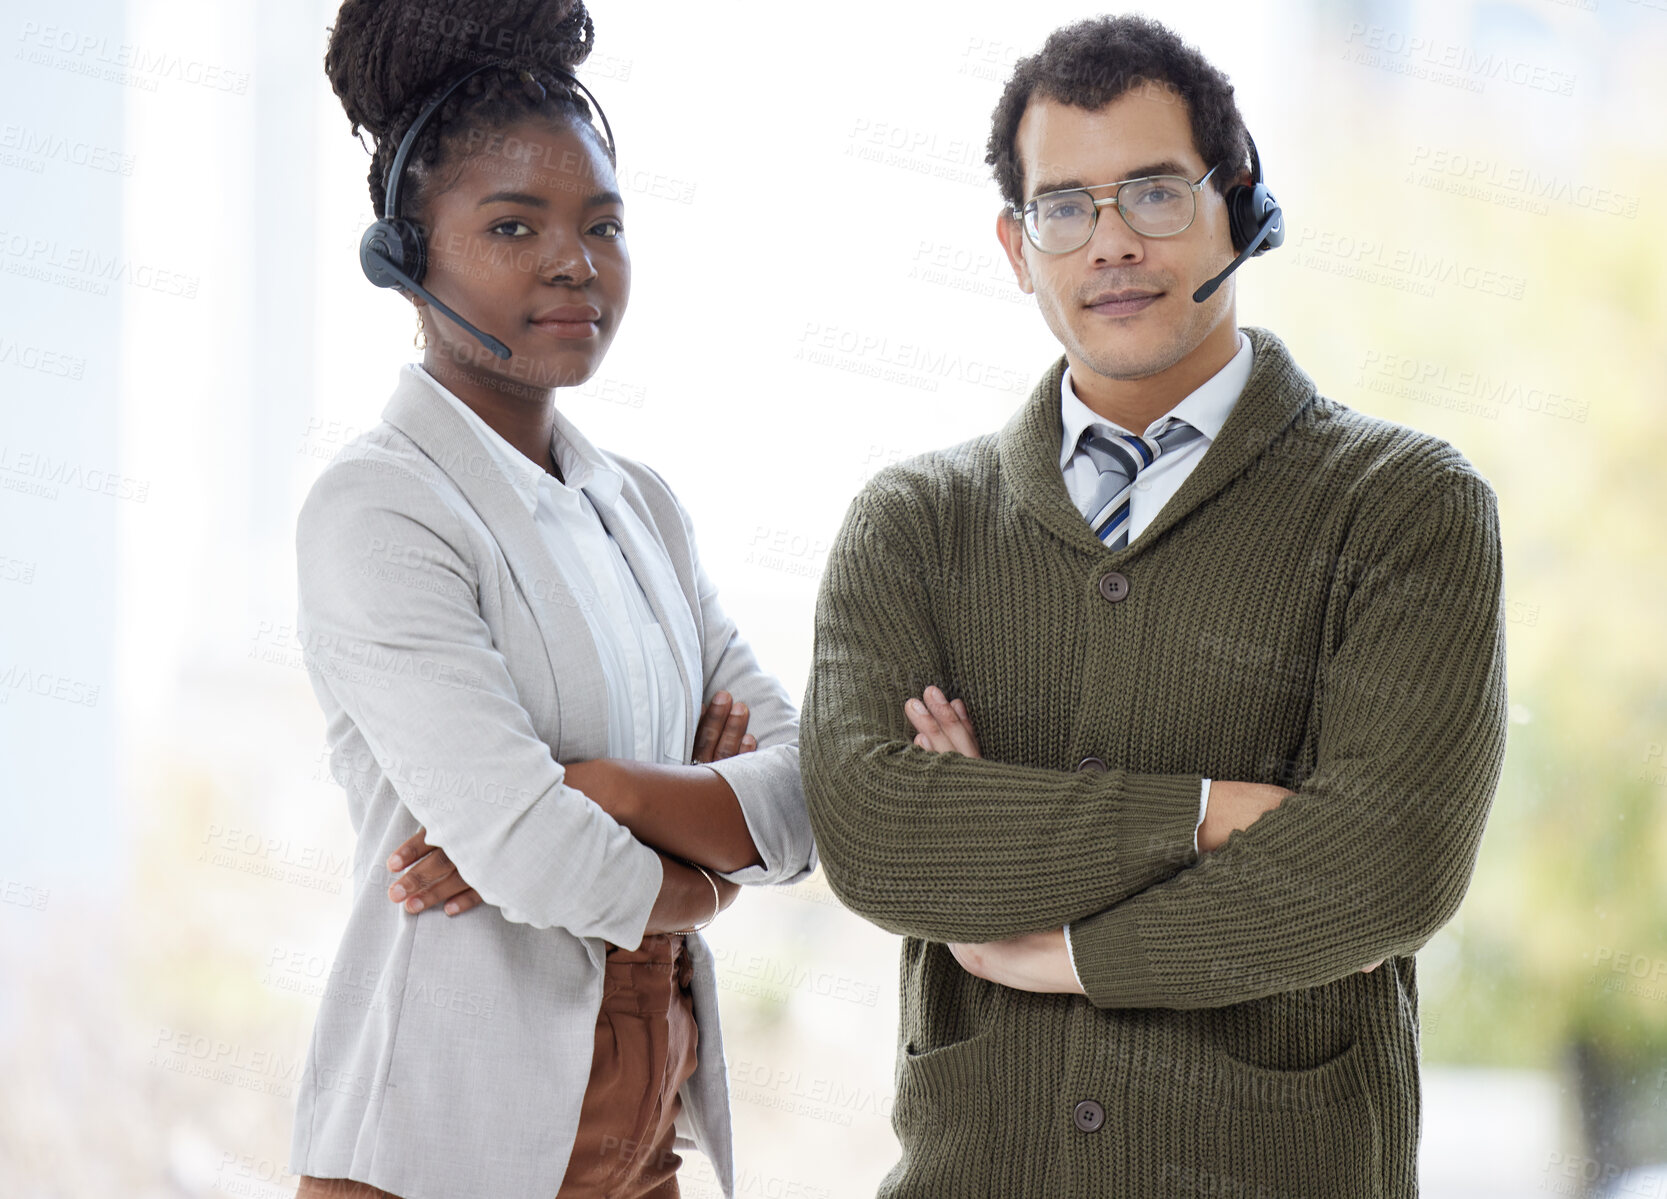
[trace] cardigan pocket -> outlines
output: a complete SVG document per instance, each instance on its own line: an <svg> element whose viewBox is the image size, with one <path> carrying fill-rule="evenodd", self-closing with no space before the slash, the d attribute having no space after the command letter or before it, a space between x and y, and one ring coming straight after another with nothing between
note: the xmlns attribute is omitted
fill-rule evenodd
<svg viewBox="0 0 1667 1199"><path fill-rule="evenodd" d="M905 1041L899 1051L893 1112L893 1126L915 1138L927 1133L939 1134L983 1124L993 1090L992 1075L996 1022L992 1020L985 1028L968 1039L930 1050L919 1050L913 1042Z"/></svg>
<svg viewBox="0 0 1667 1199"><path fill-rule="evenodd" d="M903 1045L901 1057L905 1072L918 1081L930 1083L962 1076L967 1072L967 1063L987 1057L981 1050L995 1037L993 1025L966 1040L943 1047L927 1050L918 1049L911 1041Z"/></svg>
<svg viewBox="0 0 1667 1199"><path fill-rule="evenodd" d="M905 1001L895 1078L894 1127L914 1133L928 1127L942 1131L986 1112L992 1090L993 1061L1012 1033L1004 1017L1012 991L964 973L946 947L908 938L902 955Z"/></svg>
<svg viewBox="0 0 1667 1199"><path fill-rule="evenodd" d="M1266 1194L1282 1197L1349 1196L1353 1199L1371 1199L1382 1194L1382 1130L1367 1085L1361 1044L1353 1040L1339 1054L1315 1066L1298 1070L1282 1070L1248 1064L1225 1054L1215 1055L1211 1106L1197 1172L1219 1187L1259 1185L1271 1188Z"/></svg>
<svg viewBox="0 0 1667 1199"><path fill-rule="evenodd" d="M1338 1105L1367 1092L1367 1081L1362 1060L1364 1052L1358 1040L1350 1040L1347 1045L1332 1057L1313 1066L1299 1069L1284 1069L1251 1064L1219 1050L1214 1053L1215 1093L1225 1101L1241 1107L1275 1110L1311 1110Z"/></svg>

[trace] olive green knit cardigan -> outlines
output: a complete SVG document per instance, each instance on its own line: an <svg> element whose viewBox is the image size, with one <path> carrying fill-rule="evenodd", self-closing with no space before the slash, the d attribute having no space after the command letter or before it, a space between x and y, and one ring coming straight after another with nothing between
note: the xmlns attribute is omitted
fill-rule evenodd
<svg viewBox="0 0 1667 1199"><path fill-rule="evenodd" d="M1105 549L1070 502L1059 467L1061 358L1002 431L883 470L855 499L830 554L817 605L814 665L802 712L800 769L829 885L854 912L904 937L894 1123L904 1152L880 1192L894 1197L1415 1196L1420 1113L1415 953L1456 911L1467 888L1501 767L1507 719L1497 497L1471 463L1447 442L1324 398L1274 334L1250 327L1254 372L1217 439L1149 526L1123 550ZM963 972L943 943L997 939L1069 923L1086 996L1030 995ZM1192 850L1201 778L1281 784L1297 793L1212 853ZM901 705L931 683L967 701L985 759L915 748Z"/></svg>

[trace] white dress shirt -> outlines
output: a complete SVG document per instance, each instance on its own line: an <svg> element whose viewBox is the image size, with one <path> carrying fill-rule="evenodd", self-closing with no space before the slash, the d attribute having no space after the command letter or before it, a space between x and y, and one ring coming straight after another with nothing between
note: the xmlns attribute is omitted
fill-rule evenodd
<svg viewBox="0 0 1667 1199"><path fill-rule="evenodd" d="M550 448L564 478L560 480L508 442L477 413L417 363L410 366L462 415L513 483L580 608L593 637L607 685L609 757L678 765L686 732L679 674L667 637L652 612L643 589L597 512L597 506L613 509L623 483L622 477L602 460L585 455L567 434L567 419L557 410Z"/></svg>
<svg viewBox="0 0 1667 1199"><path fill-rule="evenodd" d="M1141 431L1152 438L1172 415L1198 429L1203 435L1162 454L1138 473L1129 495L1128 539L1131 545L1195 468L1221 430L1250 377L1254 357L1249 339L1240 331L1237 352L1222 369ZM1078 443L1085 428L1113 435L1135 433L1096 414L1076 395L1068 366L1061 380L1062 443L1059 461L1068 494L1087 520L1100 482L1100 469ZM1198 851L1197 834L1206 816L1211 779L1202 779L1199 814L1194 835L1195 856ZM1065 929L1067 946L1070 951L1069 925Z"/></svg>

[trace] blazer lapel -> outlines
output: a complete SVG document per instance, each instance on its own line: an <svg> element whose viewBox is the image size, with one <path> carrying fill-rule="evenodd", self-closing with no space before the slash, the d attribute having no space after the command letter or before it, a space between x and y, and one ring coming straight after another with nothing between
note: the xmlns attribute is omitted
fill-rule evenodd
<svg viewBox="0 0 1667 1199"><path fill-rule="evenodd" d="M665 548L645 507L639 510L634 489L627 493L624 472L593 444L558 408L556 415L557 436L564 438L583 459L611 474L610 482L585 483L585 490L609 534L614 538L666 637L682 681L685 713L683 758L689 756L704 688L703 659L694 614L699 598L684 594Z"/></svg>
<svg viewBox="0 0 1667 1199"><path fill-rule="evenodd" d="M566 707L558 701L564 681L578 694L605 694L605 678L586 619L538 531L534 519L514 485L462 417L418 377L406 371L384 410L383 419L409 437L456 485L497 542L539 630L557 695L555 750L559 751ZM572 719L585 719L585 713L573 713Z"/></svg>

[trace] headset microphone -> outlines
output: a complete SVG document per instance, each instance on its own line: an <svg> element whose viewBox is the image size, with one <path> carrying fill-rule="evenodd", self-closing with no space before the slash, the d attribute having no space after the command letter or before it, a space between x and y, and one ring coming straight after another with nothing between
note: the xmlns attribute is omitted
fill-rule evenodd
<svg viewBox="0 0 1667 1199"><path fill-rule="evenodd" d="M384 222L378 222L367 229L361 243L361 261L367 275L377 286L401 286L423 298L439 311L480 340L493 354L502 359L511 358L511 350L499 340L485 333L463 318L399 268L387 242Z"/></svg>
<svg viewBox="0 0 1667 1199"><path fill-rule="evenodd" d="M1229 189L1224 198L1228 214L1231 238L1238 255L1225 269L1198 288L1193 295L1194 301L1201 303L1210 297L1228 276L1246 261L1282 244L1285 234L1282 210L1263 181L1261 165L1254 141L1247 132L1252 166L1252 183L1248 186L1239 184Z"/></svg>
<svg viewBox="0 0 1667 1199"><path fill-rule="evenodd" d="M399 214L399 195L405 164L421 131L440 106L472 76L488 69L517 69L510 63L488 62L465 72L428 104L406 132L390 165L386 181L384 215L365 230L360 246L360 263L365 276L377 287L402 287L421 297L480 341L492 353L503 360L511 357L511 351L503 342L481 331L431 294L421 283L426 267L426 246L422 228ZM592 93L568 71L549 64L541 68L586 95L601 122L610 159L616 158L614 139L607 118ZM525 69L520 72L524 84L542 98L546 89Z"/></svg>

